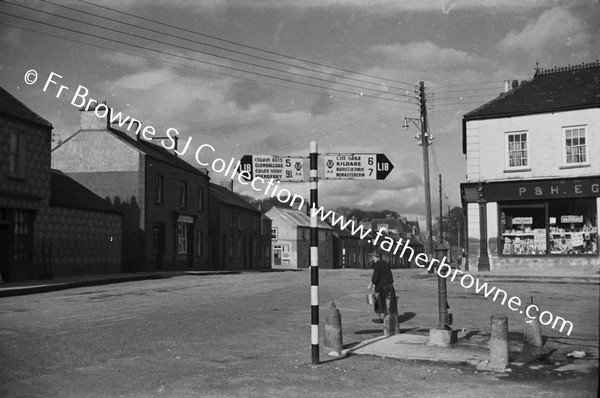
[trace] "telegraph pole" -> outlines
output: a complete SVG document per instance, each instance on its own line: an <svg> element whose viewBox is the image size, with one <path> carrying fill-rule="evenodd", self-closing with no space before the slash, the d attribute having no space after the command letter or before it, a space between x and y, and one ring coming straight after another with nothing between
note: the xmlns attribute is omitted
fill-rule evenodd
<svg viewBox="0 0 600 398"><path fill-rule="evenodd" d="M440 243L444 244L443 243L443 223L442 194L442 176L443 175L439 174L439 204L440 224Z"/></svg>
<svg viewBox="0 0 600 398"><path fill-rule="evenodd" d="M429 161L429 137L427 121L427 115L426 98L424 82L420 80L419 85L420 115L421 123L421 141L423 153L424 181L425 202L426 208L426 225L428 232L426 247L426 251L430 259L433 258L433 241L432 220L431 199L430 184Z"/></svg>

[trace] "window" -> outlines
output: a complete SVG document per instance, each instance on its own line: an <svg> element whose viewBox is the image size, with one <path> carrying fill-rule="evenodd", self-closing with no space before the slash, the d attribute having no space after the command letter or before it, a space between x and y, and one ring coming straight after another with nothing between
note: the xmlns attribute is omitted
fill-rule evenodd
<svg viewBox="0 0 600 398"><path fill-rule="evenodd" d="M156 191L155 196L157 205L158 204L162 204L163 202L163 175L159 174L156 175L156 180L155 187Z"/></svg>
<svg viewBox="0 0 600 398"><path fill-rule="evenodd" d="M25 176L25 162L24 158L25 148L25 143L24 136L19 133L11 133L10 150L10 175L15 177L24 178Z"/></svg>
<svg viewBox="0 0 600 398"><path fill-rule="evenodd" d="M199 186L198 189L198 212L202 212L203 211L204 193L203 187Z"/></svg>
<svg viewBox="0 0 600 398"><path fill-rule="evenodd" d="M188 235L187 237L188 230L187 225L182 223L178 223L177 226L177 250L178 254L186 254L188 251Z"/></svg>
<svg viewBox="0 0 600 398"><path fill-rule="evenodd" d="M576 199L562 199L543 201L526 205L507 204L499 206L500 215L501 247L501 255L518 256L543 255L598 255L598 234L596 198L578 198Z"/></svg>
<svg viewBox="0 0 600 398"><path fill-rule="evenodd" d="M587 159L586 154L586 131L585 127L570 127L564 129L565 147L565 163L569 165L586 163Z"/></svg>
<svg viewBox="0 0 600 398"><path fill-rule="evenodd" d="M278 238L278 229L276 228L272 228L272 240L277 240Z"/></svg>
<svg viewBox="0 0 600 398"><path fill-rule="evenodd" d="M197 231L196 234L196 257L201 257L203 253L202 254L203 248L203 236L201 231Z"/></svg>
<svg viewBox="0 0 600 398"><path fill-rule="evenodd" d="M182 209L186 209L187 207L187 183L185 182L181 182L180 185L180 195L181 193L180 200L180 208Z"/></svg>
<svg viewBox="0 0 600 398"><path fill-rule="evenodd" d="M527 167L529 163L528 162L528 157L527 132L518 132L516 133L507 133L507 168L514 168Z"/></svg>

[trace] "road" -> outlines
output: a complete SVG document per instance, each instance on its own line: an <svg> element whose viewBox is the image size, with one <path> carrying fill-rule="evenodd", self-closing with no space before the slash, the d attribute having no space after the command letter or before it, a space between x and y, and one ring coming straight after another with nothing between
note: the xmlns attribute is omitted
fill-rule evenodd
<svg viewBox="0 0 600 398"><path fill-rule="evenodd" d="M548 367L519 369L506 376L479 372L469 367L359 356L336 359L322 354L320 365L311 365L310 326L310 274L306 271L200 276L190 275L158 280L125 283L0 299L0 354L3 360L0 375L0 397L211 397L265 396L284 397L326 396L330 397L505 397L596 397L598 370L599 291L597 285L496 283L499 287L526 300L532 295L539 306L572 321L575 327L571 336L544 328L549 343L561 353L582 348L597 366L589 373L552 371ZM332 300L341 312L344 344L348 347L381 334L380 326L369 322L373 315L365 299L370 271L348 270L320 270L321 327ZM437 323L437 284L435 279L416 279L412 270L394 270L400 303L401 330L435 327ZM455 314L455 328L488 331L491 313L508 314L510 333L523 331L523 319L499 304L448 282L450 311Z"/></svg>

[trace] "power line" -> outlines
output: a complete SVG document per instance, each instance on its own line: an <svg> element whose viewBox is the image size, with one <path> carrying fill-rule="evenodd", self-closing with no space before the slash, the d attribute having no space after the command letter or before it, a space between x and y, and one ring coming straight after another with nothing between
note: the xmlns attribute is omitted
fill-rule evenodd
<svg viewBox="0 0 600 398"><path fill-rule="evenodd" d="M328 65L316 62L271 51L239 43L214 36L194 31L162 22L154 20L105 6L103 6L84 0L77 0L80 2L100 8L123 14L132 17L182 31L230 44L282 57L314 65L341 71L344 72L391 82L400 84L407 85L412 89L415 84L380 77Z"/></svg>
<svg viewBox="0 0 600 398"><path fill-rule="evenodd" d="M120 21L115 19L85 11L79 10L75 8L53 3L47 0L38 0L45 3L91 16L133 27L166 36L199 44L208 47L241 55L295 68L301 69L330 76L364 83L372 85L380 86L382 82L371 82L369 81L331 73L303 66L280 61L241 51L235 50L180 36L141 26L126 22ZM406 87L402 88L398 87L388 86L389 88L404 91L408 90ZM213 56L220 57L219 55L209 54Z"/></svg>
<svg viewBox="0 0 600 398"><path fill-rule="evenodd" d="M185 56L130 43L115 39L111 39L90 33L80 31L75 29L59 26L45 22L32 19L27 17L11 14L6 12L0 11L1 14L43 25L76 33L100 39L117 43L136 48L154 52L165 55L180 58L213 66L233 70L238 72L250 74L272 79L284 81L291 83L313 87L323 90L335 91L351 95L357 97L364 97L396 102L403 103L412 103L408 101L402 101L397 99L377 97L373 95L362 93L358 94L350 91L331 87L325 87L305 82L297 81L247 70L198 59Z"/></svg>
<svg viewBox="0 0 600 398"><path fill-rule="evenodd" d="M121 34L127 35L132 37L182 49L193 52L211 56L246 65L280 73L288 74L306 79L313 79L331 84L335 84L363 90L367 90L390 95L399 95L397 94L368 88L351 84L333 81L317 77L304 75L271 67L240 60L233 58L197 50L192 48L155 39L151 39L131 32L124 32L120 30L107 27L89 22L84 22L77 19L52 13L50 12L39 10L23 5L12 3L7 3L12 5L48 15L61 18L75 22ZM382 98L381 99L394 101L394 99ZM369 95L361 92L360 95L368 96ZM256 73L249 71L245 70L246 73ZM229 67L224 65L218 64L222 67ZM141 29L146 29L137 26L135 26ZM404 101L395 100L403 103ZM356 95L358 93L351 93Z"/></svg>

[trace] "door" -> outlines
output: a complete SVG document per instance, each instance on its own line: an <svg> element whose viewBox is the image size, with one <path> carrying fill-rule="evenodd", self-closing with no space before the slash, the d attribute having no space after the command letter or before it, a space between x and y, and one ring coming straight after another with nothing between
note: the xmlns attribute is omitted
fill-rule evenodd
<svg viewBox="0 0 600 398"><path fill-rule="evenodd" d="M273 266L281 266L282 264L282 248L280 245L276 245L274 246L273 247Z"/></svg>
<svg viewBox="0 0 600 398"><path fill-rule="evenodd" d="M165 225L161 223L155 223L152 228L153 234L153 246L154 266L156 270L163 270L163 263L165 247Z"/></svg>

